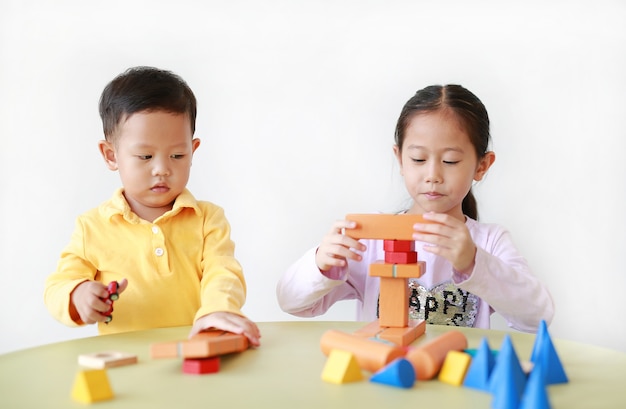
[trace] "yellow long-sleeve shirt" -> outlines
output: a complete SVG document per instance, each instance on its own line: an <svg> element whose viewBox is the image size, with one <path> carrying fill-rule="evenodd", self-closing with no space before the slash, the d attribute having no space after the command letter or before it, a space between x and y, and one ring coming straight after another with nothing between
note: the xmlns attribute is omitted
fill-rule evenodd
<svg viewBox="0 0 626 409"><path fill-rule="evenodd" d="M234 244L230 238L230 226L224 215L223 209L209 202L197 201L187 189L179 195L172 209L151 223L134 215L119 188L110 200L78 217L71 241L62 252L56 271L48 277L45 286L44 300L49 311L59 321L69 326L80 325L70 317L70 294L77 285L87 280L98 280L105 284L127 278L129 282L127 289L114 304L113 320L108 324L99 323L99 334L121 332L160 327L190 325L198 318L215 311L225 311L242 315L241 308L245 302L246 286L241 266L234 256Z"/></svg>

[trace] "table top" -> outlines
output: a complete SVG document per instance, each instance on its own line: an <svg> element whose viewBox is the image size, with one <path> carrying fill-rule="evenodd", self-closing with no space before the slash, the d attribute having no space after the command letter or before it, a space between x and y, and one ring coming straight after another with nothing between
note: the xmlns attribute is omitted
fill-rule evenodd
<svg viewBox="0 0 626 409"><path fill-rule="evenodd" d="M167 328L86 338L57 343L0 355L0 408L82 408L86 406L70 398L76 374L82 369L78 364L78 355L115 350L138 355L138 364L106 369L114 396L112 400L97 402L97 408L143 408L212 407L299 408L374 407L412 408L432 405L438 408L491 408L492 397L487 393L467 388L453 386L434 380L417 382L410 390L364 381L338 385L322 381L320 377L327 359L320 350L320 338L325 331L333 329L351 333L367 323L347 322L299 321L258 323L262 333L262 346L241 353L222 356L219 372L205 375L182 374L182 361L178 359L150 359L151 343L186 339L190 327ZM626 407L626 353L590 345L552 338L570 383L548 386L548 395L553 408L609 408ZM487 337L492 349L499 349L505 334L509 334L518 357L523 361L529 360L535 336L525 333L427 325L426 334L412 344L417 345L453 329L462 331L468 338L468 348L477 348L483 337Z"/></svg>

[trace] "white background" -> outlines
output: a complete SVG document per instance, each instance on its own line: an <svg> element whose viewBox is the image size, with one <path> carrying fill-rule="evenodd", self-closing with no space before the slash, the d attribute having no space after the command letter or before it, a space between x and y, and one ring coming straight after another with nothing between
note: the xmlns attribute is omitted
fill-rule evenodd
<svg viewBox="0 0 626 409"><path fill-rule="evenodd" d="M248 300L243 311L256 321L292 320L276 306L275 285L281 273L307 249L317 244L334 220L352 212L395 211L405 206L407 195L392 155L393 129L403 103L417 90L429 84L460 83L476 93L489 109L496 160L486 179L476 187L482 221L506 225L537 275L549 286L556 303L556 315L550 330L553 336L626 350L626 327L624 323L626 228L625 212L626 168L626 6L620 1L526 1L504 5L501 1L366 1L360 0L270 1L23 1L3 0L0 6L0 280L2 291L0 314L0 353L96 333L95 328L69 329L52 319L43 305L43 287L71 233L77 215L107 199L119 185L118 175L107 170L96 149L102 135L96 104L105 84L129 66L152 65L179 73L194 90L199 101L197 136L203 140L194 160L189 187L196 197L224 206L248 281ZM352 320L355 315L353 301L336 304L321 320Z"/></svg>

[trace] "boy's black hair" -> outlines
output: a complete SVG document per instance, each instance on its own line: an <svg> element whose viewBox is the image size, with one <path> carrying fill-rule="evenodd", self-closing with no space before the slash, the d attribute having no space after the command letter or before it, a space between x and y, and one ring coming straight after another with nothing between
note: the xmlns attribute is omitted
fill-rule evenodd
<svg viewBox="0 0 626 409"><path fill-rule="evenodd" d="M106 140L112 140L120 122L135 113L145 111L163 111L172 113L188 115L191 127L192 136L195 132L195 125L197 110L196 99L191 89L181 77L169 71L159 69L152 67L141 66L130 68L112 80L103 90L99 103L99 111L103 124L103 129Z"/></svg>

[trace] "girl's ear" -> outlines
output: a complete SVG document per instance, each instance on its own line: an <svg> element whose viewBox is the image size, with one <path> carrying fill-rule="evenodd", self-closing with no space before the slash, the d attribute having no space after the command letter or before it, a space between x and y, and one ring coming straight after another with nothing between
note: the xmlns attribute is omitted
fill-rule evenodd
<svg viewBox="0 0 626 409"><path fill-rule="evenodd" d="M488 170L494 162L496 158L495 153L491 151L489 151L480 159L474 176L474 181L481 181Z"/></svg>
<svg viewBox="0 0 626 409"><path fill-rule="evenodd" d="M393 146L393 151L396 158L399 164L400 170L400 174L403 175L402 158L402 154L400 149L397 144Z"/></svg>
<svg viewBox="0 0 626 409"><path fill-rule="evenodd" d="M114 148L113 144L105 140L101 140L98 144L99 150L109 170L115 171L118 170L118 166L117 162Z"/></svg>

